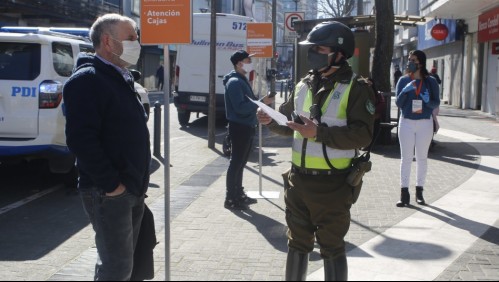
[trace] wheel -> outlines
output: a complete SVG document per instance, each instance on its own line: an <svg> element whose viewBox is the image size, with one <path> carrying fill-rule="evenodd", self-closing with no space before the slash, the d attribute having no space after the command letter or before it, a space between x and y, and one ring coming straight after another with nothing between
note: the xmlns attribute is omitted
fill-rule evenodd
<svg viewBox="0 0 499 282"><path fill-rule="evenodd" d="M190 117L190 111L186 111L180 112L179 110L178 115L178 119L181 126L185 126L188 125Z"/></svg>
<svg viewBox="0 0 499 282"><path fill-rule="evenodd" d="M229 135L227 134L224 139L223 142L223 147L222 147L224 155L228 157L232 156L231 155L231 140Z"/></svg>
<svg viewBox="0 0 499 282"><path fill-rule="evenodd" d="M69 194L76 193L77 191L78 179L79 175L76 165L72 167L71 171L63 175L63 181L66 187L68 195Z"/></svg>

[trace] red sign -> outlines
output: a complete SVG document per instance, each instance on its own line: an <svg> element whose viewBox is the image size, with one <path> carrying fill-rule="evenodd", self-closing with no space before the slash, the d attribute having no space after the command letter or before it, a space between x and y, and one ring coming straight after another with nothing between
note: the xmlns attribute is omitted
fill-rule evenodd
<svg viewBox="0 0 499 282"><path fill-rule="evenodd" d="M493 40L499 39L499 6L493 10L491 10L479 16L478 21L478 43L482 43Z"/></svg>
<svg viewBox="0 0 499 282"><path fill-rule="evenodd" d="M447 26L441 23L439 23L432 27L431 32L431 36L436 40L441 41L443 40L448 36L449 32Z"/></svg>

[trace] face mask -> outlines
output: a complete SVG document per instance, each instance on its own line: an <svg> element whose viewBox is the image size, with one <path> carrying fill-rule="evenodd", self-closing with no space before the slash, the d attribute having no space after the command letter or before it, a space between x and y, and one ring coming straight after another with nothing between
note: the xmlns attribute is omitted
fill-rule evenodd
<svg viewBox="0 0 499 282"><path fill-rule="evenodd" d="M123 47L123 51L119 58L131 65L135 65L137 62L140 56L141 47L139 42L137 41L139 40L133 41L125 40L121 42Z"/></svg>
<svg viewBox="0 0 499 282"><path fill-rule="evenodd" d="M316 71L317 71L326 67L329 65L328 59L328 55L326 54L321 54L310 48L308 51L307 60L310 68Z"/></svg>
<svg viewBox="0 0 499 282"><path fill-rule="evenodd" d="M409 62L407 66L409 71L412 73L415 73L418 69L418 67L416 63L411 61L412 62Z"/></svg>
<svg viewBox="0 0 499 282"><path fill-rule="evenodd" d="M246 73L247 74L248 74L252 71L254 70L253 65L252 63L246 64L243 63L242 68Z"/></svg>

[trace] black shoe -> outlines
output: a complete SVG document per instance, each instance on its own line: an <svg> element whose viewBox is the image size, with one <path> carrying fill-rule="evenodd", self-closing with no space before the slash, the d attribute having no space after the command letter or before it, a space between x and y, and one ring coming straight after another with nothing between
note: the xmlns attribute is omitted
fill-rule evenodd
<svg viewBox="0 0 499 282"><path fill-rule="evenodd" d="M416 189L416 200L419 205L425 205L425 201L423 197L423 187L419 186L417 186Z"/></svg>
<svg viewBox="0 0 499 282"><path fill-rule="evenodd" d="M401 188L401 195L400 202L399 200L396 204L397 207L404 207L409 205L410 201L410 195L408 191L408 188Z"/></svg>
<svg viewBox="0 0 499 282"><path fill-rule="evenodd" d="M249 205L252 204L256 204L257 202L257 200L253 198L248 197L247 194L243 191L241 196L240 197L240 201L245 204Z"/></svg>
<svg viewBox="0 0 499 282"><path fill-rule="evenodd" d="M235 210L247 210L248 208L249 207L240 201L228 200L226 200L224 204L224 206L226 209Z"/></svg>

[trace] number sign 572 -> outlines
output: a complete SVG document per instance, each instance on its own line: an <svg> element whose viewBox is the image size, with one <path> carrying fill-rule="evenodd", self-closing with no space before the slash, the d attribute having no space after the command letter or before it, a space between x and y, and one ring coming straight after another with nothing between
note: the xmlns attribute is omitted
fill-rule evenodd
<svg viewBox="0 0 499 282"><path fill-rule="evenodd" d="M234 29L232 30L246 30L247 24L243 22L233 22L232 28Z"/></svg>

